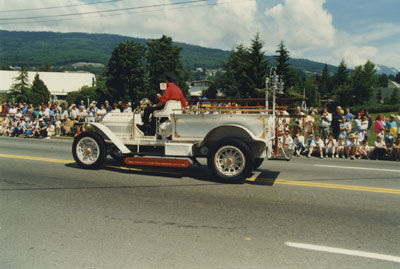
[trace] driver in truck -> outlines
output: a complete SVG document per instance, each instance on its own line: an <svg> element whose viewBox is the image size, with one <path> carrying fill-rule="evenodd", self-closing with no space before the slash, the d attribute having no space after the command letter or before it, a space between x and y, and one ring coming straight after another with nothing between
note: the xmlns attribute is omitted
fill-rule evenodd
<svg viewBox="0 0 400 269"><path fill-rule="evenodd" d="M173 77L169 75L166 75L165 78L166 87L165 91L163 95L157 94L157 97L159 101L158 103L151 106L146 107L143 114L142 119L143 125L139 125L138 128L143 132L145 136L155 136L156 122L153 116L150 123L150 116L153 112L157 110L161 110L164 108L165 104L168 100L176 100L181 101L182 109L186 108L186 101L183 94L181 89L176 85ZM160 83L160 88L162 88L161 85Z"/></svg>

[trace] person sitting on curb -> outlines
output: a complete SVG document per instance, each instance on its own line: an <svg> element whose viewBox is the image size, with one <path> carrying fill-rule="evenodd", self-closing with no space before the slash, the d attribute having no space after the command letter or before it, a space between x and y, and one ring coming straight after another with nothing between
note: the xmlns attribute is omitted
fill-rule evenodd
<svg viewBox="0 0 400 269"><path fill-rule="evenodd" d="M313 153L319 153L321 159L323 158L324 152L323 154L324 143L322 139L321 139L319 134L316 134L314 139L310 146L310 149L308 154L307 157L310 158Z"/></svg>
<svg viewBox="0 0 400 269"><path fill-rule="evenodd" d="M385 142L383 140L383 136L378 134L377 139L374 144L374 149L371 156L371 159L376 160L374 159L382 160L384 159L387 152L387 150Z"/></svg>
<svg viewBox="0 0 400 269"><path fill-rule="evenodd" d="M364 159L368 159L370 154L370 148L368 144L368 140L365 139L362 143L359 149L359 156Z"/></svg>
<svg viewBox="0 0 400 269"><path fill-rule="evenodd" d="M325 144L325 157L328 157L328 155L331 155L332 158L335 158L335 155L337 146L337 142L333 135L332 134L326 139Z"/></svg>
<svg viewBox="0 0 400 269"><path fill-rule="evenodd" d="M346 148L345 146L346 156L349 158L353 160L355 159L358 148L358 144L357 137L354 133L352 133L348 136L348 140L346 142Z"/></svg>
<svg viewBox="0 0 400 269"><path fill-rule="evenodd" d="M300 157L300 155L305 149L304 140L304 136L301 135L301 130L298 130L298 131L295 136L294 141L295 148L294 153L295 156Z"/></svg>
<svg viewBox="0 0 400 269"><path fill-rule="evenodd" d="M336 158L342 157L340 158L345 158L345 146L344 137L339 137L339 139L337 145L336 154Z"/></svg>

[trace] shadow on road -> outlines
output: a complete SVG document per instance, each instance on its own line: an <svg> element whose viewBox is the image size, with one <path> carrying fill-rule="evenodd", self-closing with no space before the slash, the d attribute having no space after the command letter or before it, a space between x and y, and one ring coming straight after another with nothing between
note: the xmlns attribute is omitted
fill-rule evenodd
<svg viewBox="0 0 400 269"><path fill-rule="evenodd" d="M230 184L228 183L222 183L209 171L208 167L204 165L200 166L191 165L187 168L152 167L148 166L128 166L120 163L113 160L108 160L105 165L102 169L119 173L141 175L162 177L171 178L189 178L197 180L202 181L210 182L218 184ZM253 178L251 177L247 180L242 183L246 184L264 186L273 186L274 182L279 177L280 172L276 171L265 170L257 169L253 175L256 174L258 178ZM70 163L64 166L71 168L82 169L75 163Z"/></svg>

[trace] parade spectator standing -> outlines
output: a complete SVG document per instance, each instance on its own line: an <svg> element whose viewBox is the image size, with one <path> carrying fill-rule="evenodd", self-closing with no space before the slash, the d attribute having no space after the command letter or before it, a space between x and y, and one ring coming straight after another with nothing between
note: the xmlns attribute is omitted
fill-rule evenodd
<svg viewBox="0 0 400 269"><path fill-rule="evenodd" d="M349 108L346 108L346 115L345 113L346 121L348 122L352 122L354 118L354 115L351 113Z"/></svg>
<svg viewBox="0 0 400 269"><path fill-rule="evenodd" d="M111 112L113 109L109 103L108 99L107 101L106 99L105 102L104 107L107 113Z"/></svg>
<svg viewBox="0 0 400 269"><path fill-rule="evenodd" d="M112 108L111 113L121 113L121 111L118 106L118 104L114 103L113 106L113 110Z"/></svg>
<svg viewBox="0 0 400 269"><path fill-rule="evenodd" d="M300 131L301 132L303 128L304 123L304 119L305 115L301 110L301 107L299 106L297 106L296 109L294 116L295 116L294 118L293 133L296 134Z"/></svg>
<svg viewBox="0 0 400 269"><path fill-rule="evenodd" d="M96 116L96 112L95 105L96 104L92 103L89 108L87 112L87 116L88 122L95 122Z"/></svg>
<svg viewBox="0 0 400 269"><path fill-rule="evenodd" d="M73 120L77 120L79 112L79 110L77 109L75 104L72 104L70 108L71 119Z"/></svg>
<svg viewBox="0 0 400 269"><path fill-rule="evenodd" d="M62 123L59 116L56 116L55 119L55 124L54 122L55 130L55 136L60 136L61 134L61 125Z"/></svg>
<svg viewBox="0 0 400 269"><path fill-rule="evenodd" d="M83 107L85 106L80 106L79 111L77 117L78 122L82 123L85 122L88 116L88 114L85 108Z"/></svg>
<svg viewBox="0 0 400 269"><path fill-rule="evenodd" d="M374 129L377 136L384 136L385 124L384 119L384 115L382 114L378 114L375 121L374 125Z"/></svg>
<svg viewBox="0 0 400 269"><path fill-rule="evenodd" d="M357 137L357 141L360 143L364 140L366 131L367 130L368 122L366 121L365 120L363 125L363 123L361 115L361 113L358 113L356 118L354 121L354 132ZM365 116L364 118L366 118Z"/></svg>
<svg viewBox="0 0 400 269"><path fill-rule="evenodd" d="M398 127L397 123L396 122L396 116L392 114L391 114L388 121L386 122L385 127L386 130L391 130L393 135L397 135Z"/></svg>
<svg viewBox="0 0 400 269"><path fill-rule="evenodd" d="M336 107L336 112L333 114L332 119L331 125L332 129L332 133L335 139L338 139L340 131L340 123L343 115L341 112L342 108L339 106Z"/></svg>
<svg viewBox="0 0 400 269"><path fill-rule="evenodd" d="M307 116L304 121L304 127L303 125L304 135L306 137L310 136L309 135L314 133L314 125L315 119L314 117L315 113L313 109Z"/></svg>
<svg viewBox="0 0 400 269"><path fill-rule="evenodd" d="M332 114L328 112L328 111L327 107L324 107L323 112L320 118L319 131L320 136L321 134L321 139L325 141L327 139L328 139L330 133L330 129L332 118Z"/></svg>
<svg viewBox="0 0 400 269"><path fill-rule="evenodd" d="M363 111L362 109L362 113L361 111L362 116L366 116L368 120L368 123L367 132L365 136L365 140L366 139L370 136L370 130L372 126L372 119L370 115L369 116L369 112L368 109L364 109Z"/></svg>
<svg viewBox="0 0 400 269"><path fill-rule="evenodd" d="M104 106L104 105L101 105L99 110L97 111L97 115L98 119L101 119L106 113L107 115L107 111Z"/></svg>
<svg viewBox="0 0 400 269"><path fill-rule="evenodd" d="M79 110L82 106L86 111L87 107L84 102L84 100L81 100L77 107Z"/></svg>
<svg viewBox="0 0 400 269"><path fill-rule="evenodd" d="M70 117L70 112L68 108L68 106L65 102L62 107L60 118L61 121L63 121L68 117Z"/></svg>
<svg viewBox="0 0 400 269"><path fill-rule="evenodd" d="M340 128L339 137L343 137L344 139L344 141L346 141L349 133L350 133L352 128L351 127L351 122L347 122L346 117L344 116L342 116L342 119L340 124L339 125Z"/></svg>

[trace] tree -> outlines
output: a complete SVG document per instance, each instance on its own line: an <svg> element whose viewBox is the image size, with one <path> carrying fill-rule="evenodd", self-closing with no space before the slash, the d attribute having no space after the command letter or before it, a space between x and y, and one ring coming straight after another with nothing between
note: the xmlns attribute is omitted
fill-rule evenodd
<svg viewBox="0 0 400 269"><path fill-rule="evenodd" d="M154 96L158 88L159 90L159 84L165 81L165 75L168 74L173 76L180 87L184 93L187 93L188 87L186 81L189 76L189 74L184 70L181 58L181 54L182 48L172 44L172 38L164 35L159 39L155 39L151 41L147 42L148 48L147 58L149 75L149 96Z"/></svg>
<svg viewBox="0 0 400 269"><path fill-rule="evenodd" d="M28 96L30 88L29 87L29 80L28 73L25 66L24 62L21 66L18 76L14 79L15 83L11 86L10 91L10 98L8 99L12 99L17 102L23 102L28 101Z"/></svg>
<svg viewBox="0 0 400 269"><path fill-rule="evenodd" d="M381 103L383 101L382 96L382 90L380 87L377 91L376 98L377 103Z"/></svg>
<svg viewBox="0 0 400 269"><path fill-rule="evenodd" d="M255 90L255 86L249 74L250 67L249 55L249 51L242 43L235 48L232 49L228 57L227 62L223 63L223 68L225 72L217 78L216 82L216 86L224 93L226 97L237 98L245 98L254 97Z"/></svg>
<svg viewBox="0 0 400 269"><path fill-rule="evenodd" d="M144 63L145 59L146 48L140 44L132 41L128 41L121 43L116 47L115 46L107 67L107 80L106 84L109 89L112 96L112 101L121 101L126 102L129 100L134 104L140 100L140 96L143 94L145 82L145 67Z"/></svg>
<svg viewBox="0 0 400 269"><path fill-rule="evenodd" d="M398 89L394 88L392 92L390 100L390 104L393 104L394 105L399 103L399 95L398 91L399 91Z"/></svg>
<svg viewBox="0 0 400 269"><path fill-rule="evenodd" d="M277 60L277 74L283 76L283 80L286 88L290 88L296 84L297 80L297 76L296 72L292 69L290 67L289 61L290 59L289 52L286 48L284 42L285 41L281 41L276 51L278 55L273 57Z"/></svg>
<svg viewBox="0 0 400 269"><path fill-rule="evenodd" d="M378 79L378 86L384 88L388 86L388 83L389 77L384 73L385 74L381 74Z"/></svg>
<svg viewBox="0 0 400 269"><path fill-rule="evenodd" d="M265 84L268 68L269 63L267 58L262 50L264 45L263 41L260 40L259 33L257 33L252 41L249 51L249 76L253 83L256 89L264 89L266 85ZM257 96L252 96L255 97Z"/></svg>
<svg viewBox="0 0 400 269"><path fill-rule="evenodd" d="M39 78L39 74L37 73L33 81L31 89L31 93L30 96L29 101L36 106L36 105L40 105L48 102L49 100L51 95L47 87L43 81Z"/></svg>
<svg viewBox="0 0 400 269"><path fill-rule="evenodd" d="M368 102L375 91L377 78L376 78L375 74L377 70L376 70L375 66L372 62L368 60L364 65L365 66L360 66L356 67L350 78L351 82L351 85L353 89L353 93L358 104L364 104Z"/></svg>
<svg viewBox="0 0 400 269"><path fill-rule="evenodd" d="M398 83L400 83L400 72L399 73L398 72L394 78L394 81Z"/></svg>
<svg viewBox="0 0 400 269"><path fill-rule="evenodd" d="M47 59L45 63L40 67L39 71L48 72L50 72L52 69L51 65L48 59Z"/></svg>
<svg viewBox="0 0 400 269"><path fill-rule="evenodd" d="M319 87L319 91L321 96L326 97L331 95L331 90L332 92L331 85L331 78L329 73L328 66L326 63L324 66L320 80Z"/></svg>
<svg viewBox="0 0 400 269"><path fill-rule="evenodd" d="M348 73L347 66L344 61L343 58L336 72L333 76L332 81L333 79L333 89L338 89L338 88L346 83L348 79Z"/></svg>

